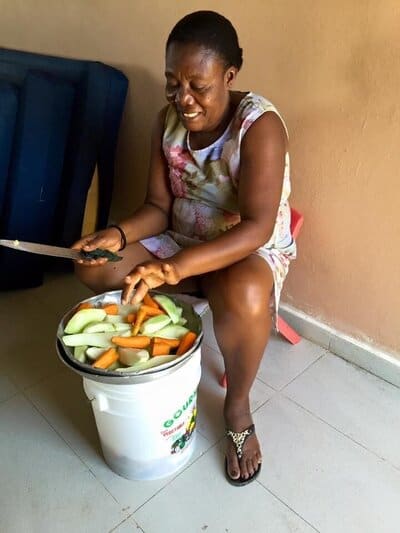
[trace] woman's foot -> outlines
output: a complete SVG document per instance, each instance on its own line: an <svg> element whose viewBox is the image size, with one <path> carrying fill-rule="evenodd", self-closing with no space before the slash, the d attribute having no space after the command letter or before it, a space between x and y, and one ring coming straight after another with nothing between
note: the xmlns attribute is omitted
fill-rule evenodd
<svg viewBox="0 0 400 533"><path fill-rule="evenodd" d="M227 475L234 481L249 481L256 473L259 470L262 458L259 442L255 433L251 428L253 421L249 410L237 408L233 409L226 406L224 410L224 414L226 427L231 432L227 436L226 454L227 466ZM244 443L240 446L241 456L239 459L237 444L241 442ZM234 435L245 431L246 429L250 430L240 436ZM236 440L236 447L234 442Z"/></svg>

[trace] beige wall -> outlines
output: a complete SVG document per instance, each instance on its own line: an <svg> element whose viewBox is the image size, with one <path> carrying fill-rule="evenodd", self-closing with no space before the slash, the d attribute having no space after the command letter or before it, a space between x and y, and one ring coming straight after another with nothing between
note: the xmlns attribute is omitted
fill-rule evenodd
<svg viewBox="0 0 400 533"><path fill-rule="evenodd" d="M130 79L130 88L120 138L113 212L117 216L125 215L142 200L145 186L149 132L154 115L163 102L163 50L168 32L180 16L196 9L213 8L225 14L236 25L245 55L245 64L236 87L262 93L273 101L285 116L291 135L293 188L292 203L305 214L305 226L299 240L299 258L293 265L285 290L284 300L309 314L350 335L399 352L400 342L400 246L399 186L400 152L400 113L398 104L400 85L400 12L398 0L302 0L223 0L219 1L103 0L0 0L0 46L66 56L100 60L122 69Z"/></svg>

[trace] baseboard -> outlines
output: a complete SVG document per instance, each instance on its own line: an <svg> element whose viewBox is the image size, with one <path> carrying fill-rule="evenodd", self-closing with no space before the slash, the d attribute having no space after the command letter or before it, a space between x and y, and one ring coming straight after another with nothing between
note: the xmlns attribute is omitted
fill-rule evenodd
<svg viewBox="0 0 400 533"><path fill-rule="evenodd" d="M385 351L367 343L362 342L352 337L332 328L299 310L287 304L280 304L280 314L299 334L317 344L346 360L364 369L394 385L400 388L400 355L396 358L396 354Z"/></svg>

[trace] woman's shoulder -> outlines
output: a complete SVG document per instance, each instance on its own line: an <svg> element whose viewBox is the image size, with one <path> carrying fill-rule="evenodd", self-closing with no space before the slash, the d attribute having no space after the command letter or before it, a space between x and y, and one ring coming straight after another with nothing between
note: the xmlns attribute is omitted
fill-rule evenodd
<svg viewBox="0 0 400 533"><path fill-rule="evenodd" d="M241 130L242 134L246 132L253 123L261 117L267 118L266 114L271 112L279 117L279 120L283 125L287 133L286 125L279 111L273 103L262 95L251 92L247 92L240 102L237 109L235 124L238 129Z"/></svg>

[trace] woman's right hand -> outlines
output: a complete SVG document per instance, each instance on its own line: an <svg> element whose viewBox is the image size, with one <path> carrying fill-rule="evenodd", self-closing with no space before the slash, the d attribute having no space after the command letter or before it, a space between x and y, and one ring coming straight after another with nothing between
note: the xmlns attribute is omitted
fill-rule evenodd
<svg viewBox="0 0 400 533"><path fill-rule="evenodd" d="M88 252L92 251L98 248L110 251L115 253L119 251L121 247L121 235L117 228L110 227L106 229L98 231L83 237L71 246L72 249L81 250ZM79 264L83 264L87 266L101 266L107 262L107 258L100 258L96 259L86 260L82 259L77 261Z"/></svg>

